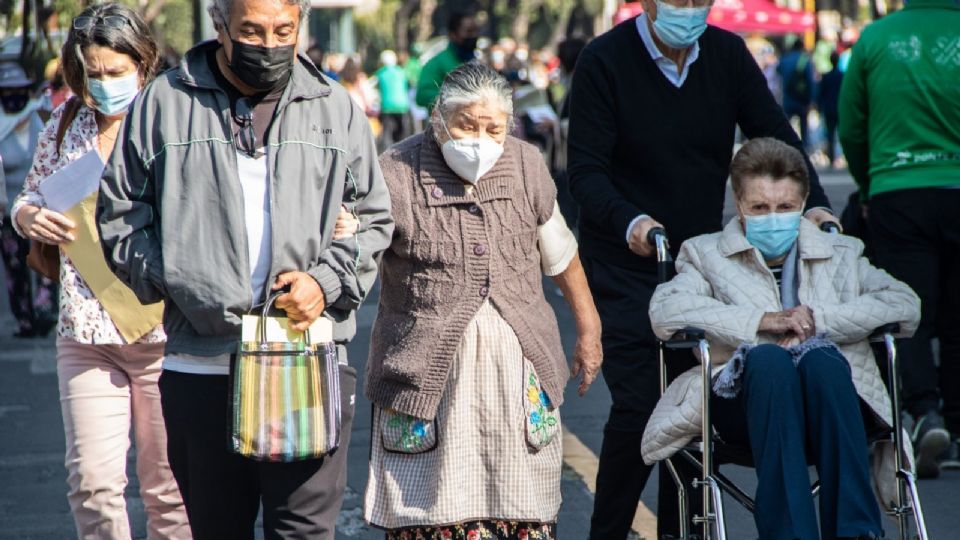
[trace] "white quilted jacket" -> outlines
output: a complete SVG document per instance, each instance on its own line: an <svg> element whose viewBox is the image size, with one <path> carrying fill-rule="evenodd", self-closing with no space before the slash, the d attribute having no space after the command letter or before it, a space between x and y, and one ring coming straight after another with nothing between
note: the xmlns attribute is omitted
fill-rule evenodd
<svg viewBox="0 0 960 540"><path fill-rule="evenodd" d="M899 322L902 336L912 335L918 325L920 301L910 288L869 263L862 255L863 244L855 238L824 233L804 218L799 235L800 270L798 295L800 303L813 309L817 333L836 343L852 367L853 381L859 395L886 425L891 425L891 407L889 398L867 338L878 327L888 323ZM682 245L677 261L678 276L656 289L650 304L650 315L654 331L660 339L667 339L680 329L690 326L704 329L710 346L715 375L739 345L776 342L775 335L757 333L763 313L782 311L779 291L774 278L759 253L744 237L738 218L733 218L721 232L694 237ZM657 405L647 425L642 442L642 458L648 464L670 457L699 434L701 427L701 387L700 367L695 367L674 380Z"/></svg>

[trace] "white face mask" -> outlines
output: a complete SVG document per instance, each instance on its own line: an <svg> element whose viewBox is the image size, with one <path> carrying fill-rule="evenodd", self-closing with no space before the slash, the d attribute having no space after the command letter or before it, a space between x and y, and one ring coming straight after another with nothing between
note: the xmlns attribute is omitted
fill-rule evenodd
<svg viewBox="0 0 960 540"><path fill-rule="evenodd" d="M485 137L473 137L454 140L451 135L441 115L440 121L449 138L441 147L443 157L449 167L464 180L472 184L476 184L482 176L489 172L499 159L504 151L503 145Z"/></svg>

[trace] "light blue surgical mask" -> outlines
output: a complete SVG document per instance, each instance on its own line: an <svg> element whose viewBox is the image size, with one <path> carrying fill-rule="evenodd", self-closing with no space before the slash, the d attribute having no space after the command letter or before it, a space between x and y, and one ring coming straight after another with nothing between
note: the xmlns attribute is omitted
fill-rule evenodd
<svg viewBox="0 0 960 540"><path fill-rule="evenodd" d="M120 78L103 81L96 79L89 79L88 88L91 96L95 101L97 110L107 116L114 116L124 112L140 91L139 73L135 72Z"/></svg>
<svg viewBox="0 0 960 540"><path fill-rule="evenodd" d="M656 0L657 10L657 17L652 24L657 37L666 45L675 49L684 49L693 45L705 31L707 27L707 19L711 6L695 7L676 7L660 0Z"/></svg>
<svg viewBox="0 0 960 540"><path fill-rule="evenodd" d="M745 236L750 244L757 248L766 260L776 259L784 255L791 249L797 238L802 217L802 212L773 213L753 216L744 215Z"/></svg>

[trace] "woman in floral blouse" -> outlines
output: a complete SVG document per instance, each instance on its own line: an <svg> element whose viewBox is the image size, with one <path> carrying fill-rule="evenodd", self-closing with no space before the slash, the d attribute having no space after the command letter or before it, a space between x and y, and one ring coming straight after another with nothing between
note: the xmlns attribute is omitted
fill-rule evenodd
<svg viewBox="0 0 960 540"><path fill-rule="evenodd" d="M68 256L60 249L60 313L57 344L57 366L65 433L70 504L80 538L131 538L124 500L126 457L132 423L136 440L140 493L146 508L149 538L191 538L182 499L167 462L165 432L157 386L165 337L160 324L131 340L126 339ZM76 97L57 108L41 134L30 173L10 213L18 233L34 241L63 246L74 241L75 222L47 208L38 187L43 180L89 152L109 155L116 141L127 106L156 72L158 52L148 27L136 13L115 3L89 7L74 20L62 52L65 80Z"/></svg>

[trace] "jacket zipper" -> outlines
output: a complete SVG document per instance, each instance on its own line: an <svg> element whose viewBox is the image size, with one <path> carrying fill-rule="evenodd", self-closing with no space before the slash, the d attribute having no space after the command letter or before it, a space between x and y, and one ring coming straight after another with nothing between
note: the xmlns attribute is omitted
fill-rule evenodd
<svg viewBox="0 0 960 540"><path fill-rule="evenodd" d="M227 116L221 115L221 124L230 140L232 151L229 156L231 169L228 173L232 172L235 185L240 189L241 205L245 205L242 185L239 176L239 163L237 157L238 148L233 130L232 110L230 106L229 96L219 88L213 90L227 99ZM249 241L244 217L242 230L244 241L244 248L239 258L247 264L241 266L240 282L244 285L244 293L247 297L248 312L255 307L252 291L252 284L250 280L251 262L249 258ZM246 272L241 271L246 267Z"/></svg>

